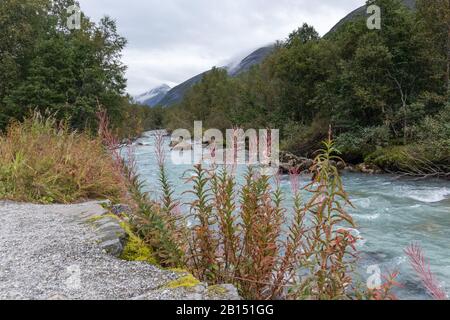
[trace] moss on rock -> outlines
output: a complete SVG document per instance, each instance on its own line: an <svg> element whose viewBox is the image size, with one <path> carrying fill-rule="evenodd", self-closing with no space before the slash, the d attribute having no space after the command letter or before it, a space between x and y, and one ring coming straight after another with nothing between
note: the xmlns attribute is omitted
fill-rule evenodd
<svg viewBox="0 0 450 320"><path fill-rule="evenodd" d="M214 286L210 286L207 288L208 294L216 295L218 296L225 295L229 292L228 291L224 286L218 285L212 285Z"/></svg>
<svg viewBox="0 0 450 320"><path fill-rule="evenodd" d="M191 274L187 274L187 275L170 282L166 285L167 288L174 289L183 287L186 288L190 288L198 286L201 282L197 279Z"/></svg>
<svg viewBox="0 0 450 320"><path fill-rule="evenodd" d="M112 218L119 221L119 218L113 214L107 214L105 215L97 215L93 216L87 220L87 222L93 224L106 218Z"/></svg>
<svg viewBox="0 0 450 320"><path fill-rule="evenodd" d="M130 225L125 222L121 222L120 225L124 229L128 236L128 240L126 244L122 254L120 258L124 260L131 261L139 261L146 262L153 265L158 264L152 253L152 250L137 236L133 232Z"/></svg>

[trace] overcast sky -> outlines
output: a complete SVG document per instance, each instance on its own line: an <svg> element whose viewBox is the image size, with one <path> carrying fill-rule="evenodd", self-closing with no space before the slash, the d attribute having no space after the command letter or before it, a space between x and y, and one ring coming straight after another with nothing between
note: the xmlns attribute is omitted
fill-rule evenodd
<svg viewBox="0 0 450 320"><path fill-rule="evenodd" d="M364 4L364 0L194 0L79 0L82 10L96 22L104 15L109 15L117 21L119 32L129 40L123 60L127 65L128 92L133 95L139 94L164 83L173 86L215 66L223 66L237 59L245 56L257 48L286 38L290 32L305 22L313 25L322 35L349 12Z"/></svg>

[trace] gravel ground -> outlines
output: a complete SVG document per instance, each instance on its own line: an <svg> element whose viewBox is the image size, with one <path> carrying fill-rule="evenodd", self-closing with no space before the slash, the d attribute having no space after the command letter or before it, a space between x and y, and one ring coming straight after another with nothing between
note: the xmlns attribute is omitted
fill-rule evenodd
<svg viewBox="0 0 450 320"><path fill-rule="evenodd" d="M95 203L88 203L73 205L55 205L47 206L6 202L0 202L0 299L106 299L132 299L147 295L153 299L178 299L183 293L178 292L173 295L162 289L169 282L180 277L176 273L165 271L145 263L122 261L103 252L94 239L96 238L95 230L80 218L84 213L99 206ZM164 297L159 297L157 293L163 293Z"/></svg>

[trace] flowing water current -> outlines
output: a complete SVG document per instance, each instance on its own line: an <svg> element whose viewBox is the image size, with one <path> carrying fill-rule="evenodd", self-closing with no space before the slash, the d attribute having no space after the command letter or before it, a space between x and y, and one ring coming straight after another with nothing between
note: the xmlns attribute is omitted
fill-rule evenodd
<svg viewBox="0 0 450 320"><path fill-rule="evenodd" d="M343 177L344 186L356 208L348 208L357 225L354 231L361 239L358 243L358 248L361 253L358 274L363 284L370 275L366 273L368 266L378 265L382 271L400 271L398 280L403 286L395 291L400 299L429 299L428 295L417 278L409 264L404 249L413 242L419 243L423 248L432 270L448 293L450 292L450 182L442 180L405 180L392 175L369 175L345 173ZM158 196L158 173L154 147L154 140L148 132L144 137L137 141L135 151L139 172L153 198ZM168 155L167 160L167 167L170 179L176 190L176 194L185 202L189 201L188 195L182 193L190 188L185 182L186 172L193 166L181 165L173 165ZM290 194L289 177L282 177L282 187L286 195ZM310 177L303 176L300 184L305 185L310 182ZM169 140L164 144L169 152ZM244 168L239 168L238 175L243 172ZM290 204L287 199L285 207L289 208Z"/></svg>

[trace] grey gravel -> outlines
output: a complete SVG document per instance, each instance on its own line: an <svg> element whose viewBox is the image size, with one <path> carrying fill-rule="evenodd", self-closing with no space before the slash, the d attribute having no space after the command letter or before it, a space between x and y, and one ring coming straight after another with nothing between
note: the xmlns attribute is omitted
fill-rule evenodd
<svg viewBox="0 0 450 320"><path fill-rule="evenodd" d="M143 262L129 262L118 259L108 254L99 246L95 229L86 222L86 218L103 209L95 202L73 205L53 205L47 206L6 202L0 202L0 299L101 299L132 299L163 288L165 284L181 276L173 272L163 270Z"/></svg>
<svg viewBox="0 0 450 320"><path fill-rule="evenodd" d="M194 287L181 287L169 290L169 283L186 275L186 273L167 271L143 262L130 262L116 258L124 244L125 233L116 220L104 215L108 212L97 202L93 202L71 205L45 205L23 204L0 201L0 300L158 300L239 300L240 298L235 287L231 285L222 285L209 287L205 284L200 284Z"/></svg>

